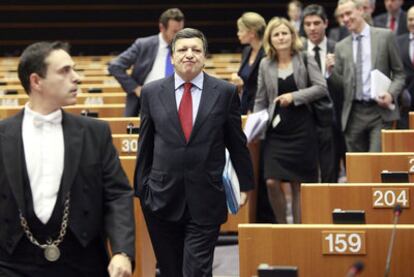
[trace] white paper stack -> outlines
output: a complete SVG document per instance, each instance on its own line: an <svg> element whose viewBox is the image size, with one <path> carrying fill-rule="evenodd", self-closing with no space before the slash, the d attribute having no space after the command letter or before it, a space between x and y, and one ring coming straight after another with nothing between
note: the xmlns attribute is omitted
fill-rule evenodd
<svg viewBox="0 0 414 277"><path fill-rule="evenodd" d="M250 142L254 139L257 138L266 127L269 119L269 115L267 111L268 110L261 110L261 111L249 114L245 125L244 128L244 132L247 138L247 141Z"/></svg>
<svg viewBox="0 0 414 277"><path fill-rule="evenodd" d="M388 91L391 83L391 79L387 77L387 76L377 69L376 69L372 71L371 72L371 98L373 99L377 99L382 96L384 92ZM388 108L392 110L396 109L394 104L390 104Z"/></svg>

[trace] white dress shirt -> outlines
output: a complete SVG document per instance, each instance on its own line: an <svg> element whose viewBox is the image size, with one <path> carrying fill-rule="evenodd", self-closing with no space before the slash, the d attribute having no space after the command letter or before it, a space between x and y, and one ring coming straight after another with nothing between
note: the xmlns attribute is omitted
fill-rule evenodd
<svg viewBox="0 0 414 277"><path fill-rule="evenodd" d="M319 51L321 64L321 71L324 76L325 76L326 66L325 62L327 53L327 40L326 35L318 46L320 49ZM308 39L307 41L308 47L307 51L311 56L315 57L315 54L314 47L317 46Z"/></svg>
<svg viewBox="0 0 414 277"><path fill-rule="evenodd" d="M372 70L371 48L371 44L370 27L367 23L364 28L360 34L352 33L353 43L353 60L356 65L357 49L357 36L362 35L361 41L362 43L362 62L363 66L362 71L363 93L363 99L361 100L367 101L371 99L370 88L370 74Z"/></svg>
<svg viewBox="0 0 414 277"><path fill-rule="evenodd" d="M62 112L60 109L47 115L42 115L32 110L27 102L24 110L24 114L22 126L22 134L25 158L26 165L33 201L34 211L39 220L45 224L47 223L51 216L56 202L63 172L64 162L64 142L62 126Z"/></svg>
<svg viewBox="0 0 414 277"><path fill-rule="evenodd" d="M203 90L204 74L205 73L201 72L192 80L191 79L192 86L191 90L192 102L192 107L193 125L194 125L198 111L200 103L202 91ZM177 108L177 112L179 109L180 104L184 91L184 85L185 81L178 75L175 72L174 76L175 80L175 93Z"/></svg>
<svg viewBox="0 0 414 277"><path fill-rule="evenodd" d="M163 38L161 33L160 32L158 36L159 38L159 44L157 54L151 70L146 78L144 82L144 85L152 81L158 80L163 78L165 77L166 65L166 61L168 53L168 44Z"/></svg>

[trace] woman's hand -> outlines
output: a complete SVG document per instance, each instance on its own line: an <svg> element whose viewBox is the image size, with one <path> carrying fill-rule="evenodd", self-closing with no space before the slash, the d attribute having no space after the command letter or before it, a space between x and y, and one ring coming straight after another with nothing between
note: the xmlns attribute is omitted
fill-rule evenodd
<svg viewBox="0 0 414 277"><path fill-rule="evenodd" d="M280 107L286 107L290 105L293 101L293 97L292 93L287 93L279 96L274 99L274 104L279 103Z"/></svg>

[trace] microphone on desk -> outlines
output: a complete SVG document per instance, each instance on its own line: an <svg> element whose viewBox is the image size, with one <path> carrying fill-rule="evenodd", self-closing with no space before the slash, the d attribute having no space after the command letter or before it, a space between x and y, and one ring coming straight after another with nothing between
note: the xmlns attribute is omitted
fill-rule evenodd
<svg viewBox="0 0 414 277"><path fill-rule="evenodd" d="M394 244L396 233L396 227L398 223L400 215L401 215L402 211L402 209L400 205L396 205L394 209L394 217L393 222L394 226L392 232L390 241L388 249L386 264L384 277L388 277L390 269L392 252Z"/></svg>
<svg viewBox="0 0 414 277"><path fill-rule="evenodd" d="M349 269L347 273L346 277L352 277L356 276L363 271L364 267L364 266L363 262L359 261L358 261L352 265Z"/></svg>

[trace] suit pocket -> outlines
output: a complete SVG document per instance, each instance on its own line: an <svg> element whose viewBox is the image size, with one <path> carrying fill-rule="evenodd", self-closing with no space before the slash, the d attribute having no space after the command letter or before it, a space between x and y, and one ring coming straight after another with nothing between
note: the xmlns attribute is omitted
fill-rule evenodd
<svg viewBox="0 0 414 277"><path fill-rule="evenodd" d="M149 179L157 182L163 182L164 179L166 174L165 173L153 170L152 170L149 175Z"/></svg>
<svg viewBox="0 0 414 277"><path fill-rule="evenodd" d="M160 191L164 190L164 183L165 181L166 173L155 170L152 170L149 175L148 177L148 181L147 183L149 187L150 187L152 191Z"/></svg>

